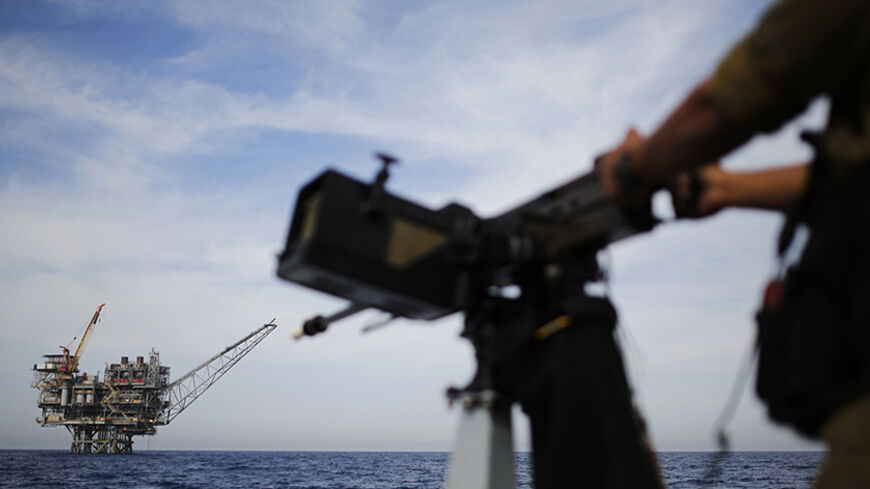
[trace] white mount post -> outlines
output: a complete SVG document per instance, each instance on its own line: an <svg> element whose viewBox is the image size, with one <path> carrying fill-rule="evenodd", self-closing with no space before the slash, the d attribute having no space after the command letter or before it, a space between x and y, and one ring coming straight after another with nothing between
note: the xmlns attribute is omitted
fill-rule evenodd
<svg viewBox="0 0 870 489"><path fill-rule="evenodd" d="M462 411L460 418L458 432L449 463L447 489L515 489L514 460L511 420L511 404L499 399L496 393L490 389L479 392L460 392L454 395L448 394L451 403L459 400Z"/></svg>

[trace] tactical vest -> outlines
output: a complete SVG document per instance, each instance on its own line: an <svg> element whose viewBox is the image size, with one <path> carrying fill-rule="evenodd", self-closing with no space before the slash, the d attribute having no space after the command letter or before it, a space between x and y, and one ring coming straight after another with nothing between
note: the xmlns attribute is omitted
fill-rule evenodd
<svg viewBox="0 0 870 489"><path fill-rule="evenodd" d="M811 183L806 195L789 215L780 238L780 256L788 246L798 223L804 223L809 231L809 238L797 264L789 268L780 286L769 287L764 304L757 315L760 355L756 389L760 398L766 403L770 417L776 421L794 426L801 433L816 438L822 425L842 406L870 391L870 253L870 165L829 166L823 152L818 151L811 172Z"/></svg>

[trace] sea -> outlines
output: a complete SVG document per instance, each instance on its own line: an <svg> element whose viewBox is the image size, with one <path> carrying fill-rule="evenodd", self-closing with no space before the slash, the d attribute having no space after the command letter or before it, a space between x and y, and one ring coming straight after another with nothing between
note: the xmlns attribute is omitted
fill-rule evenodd
<svg viewBox="0 0 870 489"><path fill-rule="evenodd" d="M267 488L284 489L443 489L449 455L445 452L273 452L251 451L145 451L124 455L72 455L65 451L23 450L1 450L0 455L0 488L98 489L105 488L150 489L154 488L185 489ZM802 489L811 487L815 471L824 456L822 452L660 452L658 456L667 487L674 489ZM529 453L516 453L517 488L532 488Z"/></svg>

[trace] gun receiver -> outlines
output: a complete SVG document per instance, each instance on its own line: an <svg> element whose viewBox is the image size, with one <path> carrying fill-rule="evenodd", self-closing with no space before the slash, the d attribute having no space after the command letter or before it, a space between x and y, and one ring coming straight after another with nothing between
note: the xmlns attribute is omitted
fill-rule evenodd
<svg viewBox="0 0 870 489"><path fill-rule="evenodd" d="M473 307L481 293L489 288L528 282L528 276L567 256L594 257L595 252L613 242L653 228L656 223L649 201L633 208L621 208L605 196L596 173L592 172L551 190L524 204L495 217L483 219L464 206L452 203L441 209L433 210L394 195L384 189L387 165L397 160L381 155L384 167L374 183L367 184L333 170L327 170L302 188L298 197L284 251L280 254L277 275L284 279L349 300L351 307L327 318L320 316L305 323L304 332L309 335L325 330L329 323L370 307L401 317L430 320Z"/></svg>

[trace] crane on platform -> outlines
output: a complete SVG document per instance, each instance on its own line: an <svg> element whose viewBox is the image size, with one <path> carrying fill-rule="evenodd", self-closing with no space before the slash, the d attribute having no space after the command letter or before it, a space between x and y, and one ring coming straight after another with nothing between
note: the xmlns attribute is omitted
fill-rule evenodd
<svg viewBox="0 0 870 489"><path fill-rule="evenodd" d="M71 374L77 372L79 360L88 342L93 331L94 327L98 320L102 309L105 305L105 302L98 307L91 320L87 326L77 347L74 355L70 358L69 349L65 346L60 346L63 352L63 360L61 365L58 370L59 373L66 373Z"/></svg>

